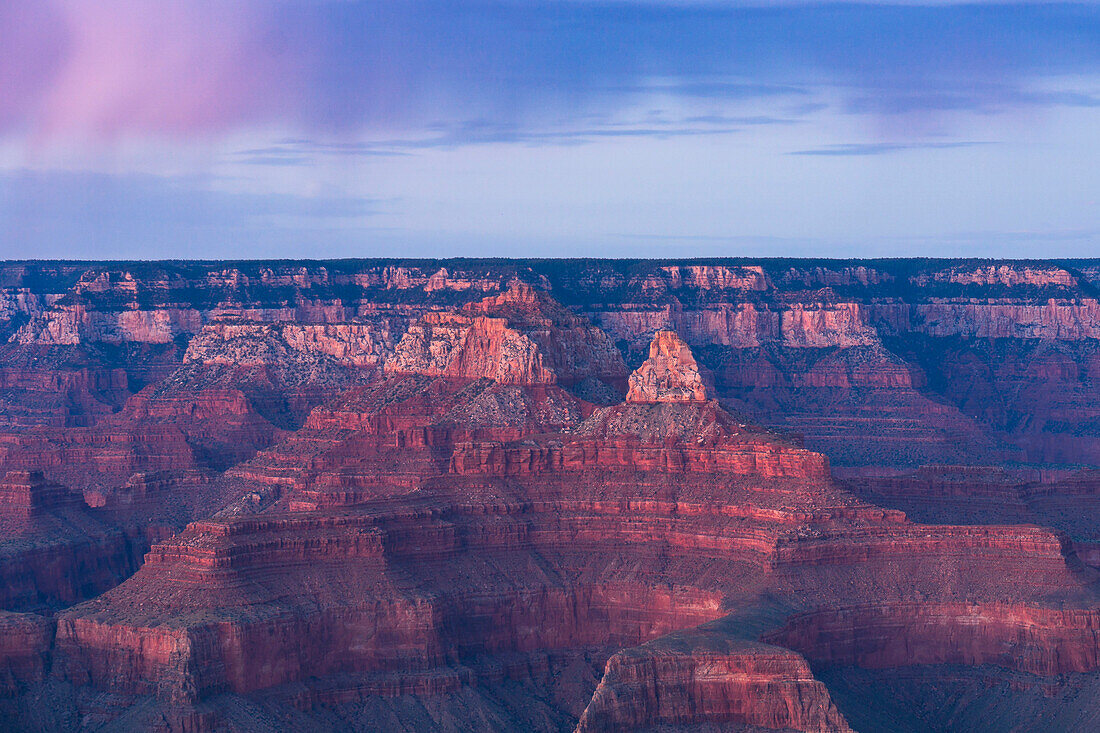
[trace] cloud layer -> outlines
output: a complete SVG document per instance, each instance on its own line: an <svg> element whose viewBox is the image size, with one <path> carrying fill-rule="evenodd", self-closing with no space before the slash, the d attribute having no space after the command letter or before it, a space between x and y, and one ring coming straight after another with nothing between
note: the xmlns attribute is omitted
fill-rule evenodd
<svg viewBox="0 0 1100 733"><path fill-rule="evenodd" d="M1096 89L1039 90L1046 80L1094 73L1100 60L1100 13L1095 5L842 6L746 7L718 4L510 2L269 2L265 0L48 0L0 5L0 131L25 133L39 143L72 138L103 141L138 132L177 136L210 135L252 126L277 125L308 133L353 135L371 131L420 129L435 124L486 120L494 124L536 128L619 107L648 94L727 99L810 94L824 87L835 89L848 112L887 116L1100 103Z"/></svg>

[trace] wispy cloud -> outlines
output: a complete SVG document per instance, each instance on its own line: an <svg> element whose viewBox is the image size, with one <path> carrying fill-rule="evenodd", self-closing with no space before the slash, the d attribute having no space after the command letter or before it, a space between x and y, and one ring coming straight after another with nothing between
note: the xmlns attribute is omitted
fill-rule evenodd
<svg viewBox="0 0 1100 733"><path fill-rule="evenodd" d="M817 156L864 156L888 154L902 151L923 150L947 150L988 145L993 143L977 141L956 141L954 142L887 142L835 144L817 148L793 151L788 155Z"/></svg>
<svg viewBox="0 0 1100 733"><path fill-rule="evenodd" d="M321 159L330 158L350 159L407 155L405 151L399 150L397 146L366 142L324 142L298 138L279 140L269 145L235 151L230 157L231 162L250 165L273 166L295 166L312 165Z"/></svg>
<svg viewBox="0 0 1100 733"><path fill-rule="evenodd" d="M1046 90L1026 89L1019 85L995 84L948 84L930 81L915 89L909 84L892 86L886 85L868 92L859 92L846 103L846 111L858 114L902 115L921 112L951 112L960 111L990 114L1007 112L1015 109L1069 107L1100 107L1100 96L1085 90Z"/></svg>
<svg viewBox="0 0 1100 733"><path fill-rule="evenodd" d="M790 125L799 123L798 117L776 117L764 115L740 116L714 114L671 118L655 115L647 119L631 121L614 121L591 118L586 126L539 129L511 122L497 122L485 119L427 125L423 134L417 137L387 138L349 143L320 142L306 139L285 139L270 145L234 151L230 162L255 165L286 166L310 165L326 158L362 158L412 155L419 151L457 148L467 146L505 143L532 145L575 145L610 139L650 138L661 139L735 134L749 128L773 125Z"/></svg>

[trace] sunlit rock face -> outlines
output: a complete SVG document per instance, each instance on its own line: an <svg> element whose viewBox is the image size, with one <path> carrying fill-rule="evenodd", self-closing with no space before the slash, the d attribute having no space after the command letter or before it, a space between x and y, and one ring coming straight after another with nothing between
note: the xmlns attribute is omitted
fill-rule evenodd
<svg viewBox="0 0 1100 733"><path fill-rule="evenodd" d="M523 283L513 282L504 293L468 304L458 312L429 312L408 328L385 365L387 374L418 374L426 376L468 379L488 378L502 384L533 385L565 384L575 385L590 379L611 385L622 381L627 371L621 356L612 343L601 331L565 309L546 295Z"/></svg>
<svg viewBox="0 0 1100 733"><path fill-rule="evenodd" d="M650 345L648 359L630 375L627 401L633 403L681 403L704 402L708 399L708 394L698 365L688 345L673 331L657 331Z"/></svg>
<svg viewBox="0 0 1100 733"><path fill-rule="evenodd" d="M989 729L1091 730L1100 718L1100 573L1100 364L1097 263L833 262L720 263L515 261L266 263L0 264L0 726L12 730L619 731Z"/></svg>

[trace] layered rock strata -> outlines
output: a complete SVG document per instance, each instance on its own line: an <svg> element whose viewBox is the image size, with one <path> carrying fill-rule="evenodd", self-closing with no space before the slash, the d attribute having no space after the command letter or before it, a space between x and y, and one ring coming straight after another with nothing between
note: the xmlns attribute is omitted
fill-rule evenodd
<svg viewBox="0 0 1100 733"><path fill-rule="evenodd" d="M862 503L831 484L824 459L735 420L713 401L629 402L598 409L549 384L394 374L375 387L355 390L335 407L317 411L287 446L272 448L233 472L239 481L267 488L217 519L194 522L182 534L153 548L137 575L99 598L59 615L52 667L57 680L81 680L102 691L150 700L165 719L200 728L221 725L226 697L263 695L275 707L409 696L453 701L463 688L487 693L539 677L540 655L591 659L603 668L601 677L541 701L588 731L675 725L744 725L812 731L849 730L844 718L795 648L819 660L821 643L851 644L832 618L855 603L877 601L916 639L934 639L915 599L938 602L940 628L969 629L975 644L998 645L1007 618L1027 618L1024 598L1059 598L1089 619L1092 576L1062 538L1038 528L917 526L900 514ZM1095 644L1052 615L1045 623L1069 635L1034 633L1024 637L1042 662L1027 668L1049 675L1094 668ZM695 360L673 334L658 334L642 374L662 369L695 383L680 367ZM890 662L919 665L930 660L901 643ZM468 407L489 394L498 411L489 421ZM727 619L730 608L757 609L752 619ZM574 407L561 412L541 408L550 398ZM961 662L999 662L1001 656L962 657ZM838 652L838 663L876 661ZM974 613L975 605L1004 610L991 616ZM870 611L860 623L882 625ZM199 708L214 712L196 724Z"/></svg>
<svg viewBox="0 0 1100 733"><path fill-rule="evenodd" d="M1086 263L775 262L757 263L284 263L97 266L25 263L0 267L0 333L5 338L0 388L0 525L4 527L0 715L13 730L103 725L192 731L313 726L332 729L597 730L749 727L818 731L858 729L870 719L842 683L850 677L888 688L899 674L964 685L967 696L996 708L992 692L1016 684L1065 701L1098 671L1096 477L1079 466L1097 462L1095 275ZM998 719L1026 729L1037 717L1001 707ZM38 700L58 711L48 727ZM807 439L774 433L748 416ZM847 484L833 482L831 465L840 465ZM913 720L925 703L910 691Z"/></svg>

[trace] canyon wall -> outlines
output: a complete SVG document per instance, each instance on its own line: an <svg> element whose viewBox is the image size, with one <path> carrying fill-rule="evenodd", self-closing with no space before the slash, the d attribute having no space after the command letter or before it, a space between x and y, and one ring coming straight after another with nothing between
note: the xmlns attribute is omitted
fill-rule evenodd
<svg viewBox="0 0 1100 733"><path fill-rule="evenodd" d="M8 728L46 729L271 730L286 726L327 730L851 730L869 719L838 680L858 677L889 686L900 668L947 686L950 668L1061 697L1100 674L1100 480L1100 314L1095 263L946 261L347 261L318 263L7 263L0 268L0 721ZM1010 725L1027 728L1035 719L1020 708Z"/></svg>

